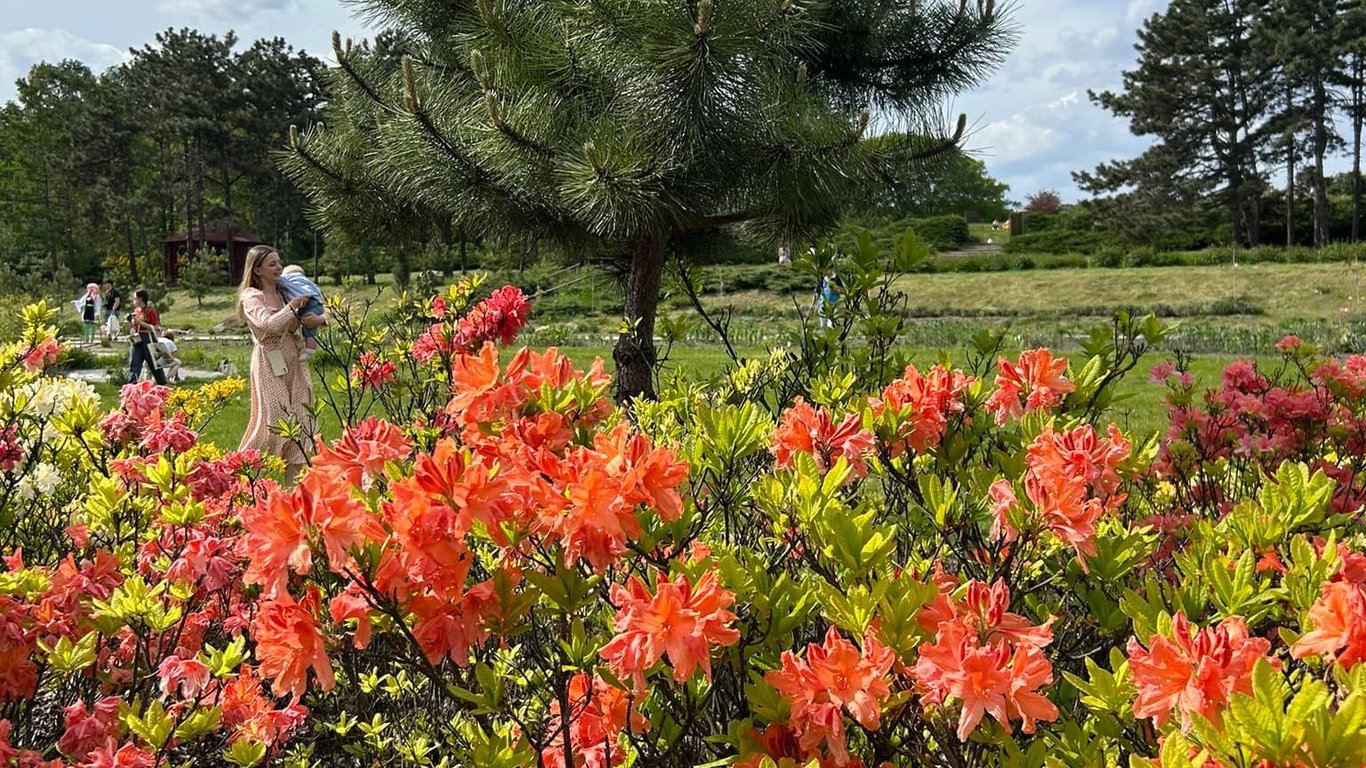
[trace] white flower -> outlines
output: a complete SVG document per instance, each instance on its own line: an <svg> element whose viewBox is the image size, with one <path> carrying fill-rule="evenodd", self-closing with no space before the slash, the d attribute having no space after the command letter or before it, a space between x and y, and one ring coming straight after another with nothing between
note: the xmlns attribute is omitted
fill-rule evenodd
<svg viewBox="0 0 1366 768"><path fill-rule="evenodd" d="M55 466L49 463L43 462L37 465L31 473L22 478L17 488L19 495L25 499L30 501L50 495L55 489L61 479L60 473Z"/></svg>

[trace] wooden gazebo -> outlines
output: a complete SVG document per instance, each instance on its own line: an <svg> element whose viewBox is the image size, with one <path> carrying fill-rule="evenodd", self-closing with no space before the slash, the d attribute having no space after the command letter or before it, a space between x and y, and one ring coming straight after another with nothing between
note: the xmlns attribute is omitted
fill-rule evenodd
<svg viewBox="0 0 1366 768"><path fill-rule="evenodd" d="M231 247L229 247L229 231L222 229L209 229L202 232L198 230L170 235L163 240L166 276L169 282L178 282L182 266L181 259L183 254L187 263L196 259L201 249L215 250L228 255L228 271L226 276L230 284L237 284L241 279L247 251L252 247L265 242L260 236L249 232L233 230L231 234Z"/></svg>

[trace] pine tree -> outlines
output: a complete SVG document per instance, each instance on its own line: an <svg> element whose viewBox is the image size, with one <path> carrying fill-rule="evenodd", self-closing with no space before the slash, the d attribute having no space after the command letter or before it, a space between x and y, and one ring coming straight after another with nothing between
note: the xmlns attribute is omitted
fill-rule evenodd
<svg viewBox="0 0 1366 768"><path fill-rule="evenodd" d="M384 46L335 45L337 66L327 127L300 134L284 167L314 201L317 222L327 229L372 238L410 236L415 228L440 227L494 240L533 235L616 258L623 281L626 324L615 349L619 398L652 393L655 318L663 267L674 238L711 229L738 226L748 238L775 243L801 241L831 227L854 190L889 177L893 160L863 142L873 113L918 129L945 97L979 81L1004 56L1014 33L992 0L925 0L914 4L856 0L359 0L362 10L391 28Z"/></svg>
<svg viewBox="0 0 1366 768"><path fill-rule="evenodd" d="M1252 28L1262 4L1256 0L1173 0L1165 12L1149 17L1138 34L1139 64L1123 74L1123 92L1090 93L1091 99L1117 115L1128 118L1133 134L1155 137L1163 148L1163 161L1176 160L1187 189L1213 187L1227 211L1233 239L1254 245L1259 242L1259 202L1265 183L1259 161L1271 134L1266 118L1275 94L1275 80L1269 77L1265 58L1257 54ZM1094 192L1121 192L1123 179L1111 173L1090 174L1090 182L1121 181L1121 187L1095 187ZM1144 179L1145 173L1125 174L1128 179Z"/></svg>
<svg viewBox="0 0 1366 768"><path fill-rule="evenodd" d="M1344 81L1343 64L1344 12L1348 4L1342 0L1273 0L1262 12L1261 23L1257 25L1259 44L1273 51L1289 94L1302 93L1304 98L1291 98L1290 111L1298 115L1306 132L1313 165L1312 191L1313 197L1314 245L1320 247L1327 243L1329 235L1329 208L1324 167L1327 152L1341 141L1333 127L1333 116L1338 97L1334 87Z"/></svg>

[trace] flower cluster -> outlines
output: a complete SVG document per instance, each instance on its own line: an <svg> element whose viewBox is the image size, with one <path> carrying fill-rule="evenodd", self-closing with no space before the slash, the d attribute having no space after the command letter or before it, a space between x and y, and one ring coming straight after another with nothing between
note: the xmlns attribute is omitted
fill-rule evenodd
<svg viewBox="0 0 1366 768"><path fill-rule="evenodd" d="M1068 368L1067 358L1054 358L1050 350L1042 348L1022 352L1017 365L1003 357L998 359L998 374L995 381L996 389L985 404L986 410L994 415L998 424L1004 425L1011 418L1017 419L1027 411L1051 409L1059 405L1063 396L1075 391L1075 386L1063 376Z"/></svg>
<svg viewBox="0 0 1366 768"><path fill-rule="evenodd" d="M846 713L867 729L875 731L879 728L881 707L890 695L889 674L895 661L895 653L879 642L873 633L865 635L861 649L842 636L834 627L829 627L822 644L808 644L805 660L788 650L782 654L780 669L767 673L765 679L789 701L791 712L789 724L805 757L820 757L822 745L826 746L835 766L845 766L850 762L844 718Z"/></svg>
<svg viewBox="0 0 1366 768"><path fill-rule="evenodd" d="M1084 564L1086 555L1095 555L1094 537L1096 522L1105 511L1116 509L1126 498L1118 491L1121 481L1117 467L1129 457L1131 445L1112 424L1106 437L1099 437L1089 424L1061 433L1046 426L1029 447L1023 485L1031 509L1022 505L1010 480L998 480L990 489L994 515L992 535L1012 542L1022 531L1033 528L1025 520L1037 519L1060 539L1074 548Z"/></svg>
<svg viewBox="0 0 1366 768"><path fill-rule="evenodd" d="M959 371L936 365L923 375L912 365L908 365L902 377L894 381L883 390L880 398L874 398L870 403L879 439L887 446L890 457L895 458L909 449L920 456L940 444L950 419L966 412L965 396L974 379Z"/></svg>
<svg viewBox="0 0 1366 768"><path fill-rule="evenodd" d="M1192 716L1197 714L1216 723L1221 712L1229 703L1234 692L1252 694L1251 677L1254 663L1267 657L1270 647L1269 640L1250 636L1243 618L1236 616L1225 619L1215 626L1193 630L1185 614L1178 612L1172 620L1172 637L1156 633L1149 638L1146 649L1135 637L1128 640L1129 663L1137 693L1133 706L1134 716L1151 719L1159 728L1178 712L1184 729L1190 729ZM1278 669L1281 662L1273 657L1268 660Z"/></svg>
<svg viewBox="0 0 1366 768"><path fill-rule="evenodd" d="M850 479L867 476L865 456L871 452L874 444L873 434L862 426L862 418L857 414L848 414L836 425L828 409L813 406L799 397L791 408L783 412L781 424L773 434L772 449L778 469L793 467L795 454L804 453L813 457L819 469L824 473L842 457L853 471Z"/></svg>
<svg viewBox="0 0 1366 768"><path fill-rule="evenodd" d="M988 585L974 580L964 586L961 600L943 592L920 615L921 626L933 631L934 643L920 648L920 658L910 672L920 690L923 704L939 708L952 698L961 703L956 734L964 742L988 713L1007 730L1011 720L1020 720L1025 734L1034 732L1036 721L1051 721L1058 717L1057 707L1039 690L1053 681L1052 667L1042 651L1052 641L1051 620L1035 626L1024 617L1008 612L1010 593L1002 581Z"/></svg>
<svg viewBox="0 0 1366 768"><path fill-rule="evenodd" d="M719 587L715 573L706 573L694 587L683 573L674 581L660 583L654 596L639 579L633 575L625 586L614 585L611 599L619 606L614 623L616 635L600 652L615 674L633 679L635 693L644 693L644 674L660 659L667 656L675 681L685 682L701 667L707 679L711 678L710 654L714 648L735 645L740 633L731 627L736 615L727 610L734 602L734 594Z"/></svg>

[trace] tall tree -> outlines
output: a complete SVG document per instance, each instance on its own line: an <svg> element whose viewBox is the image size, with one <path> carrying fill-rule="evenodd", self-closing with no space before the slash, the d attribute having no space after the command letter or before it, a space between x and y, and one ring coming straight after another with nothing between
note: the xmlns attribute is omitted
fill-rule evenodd
<svg viewBox="0 0 1366 768"><path fill-rule="evenodd" d="M866 211L900 217L915 216L959 215L978 221L1004 218L1013 204L1006 198L1010 187L990 176L984 162L955 149L938 152L933 151L942 143L942 138L893 132L867 140L872 150L900 157L924 157L920 162L909 162L903 167L892 167L892 184L871 186L864 201L856 205Z"/></svg>
<svg viewBox="0 0 1366 768"><path fill-rule="evenodd" d="M1226 210L1233 239L1255 245L1260 241L1259 202L1265 183L1258 158L1270 136L1266 118L1275 94L1275 80L1269 77L1265 59L1257 54L1252 28L1262 5L1258 0L1173 0L1164 12L1149 17L1138 34L1139 64L1123 74L1123 91L1091 93L1091 99L1117 115L1128 118L1134 134L1154 137L1164 148L1164 158L1176 160L1192 179L1207 182L1220 198ZM1098 173L1090 176L1093 183L1120 179L1112 174ZM1122 187L1097 191L1120 192Z"/></svg>
<svg viewBox="0 0 1366 768"><path fill-rule="evenodd" d="M1344 28L1342 22L1347 3L1342 0L1272 0L1262 11L1262 22L1257 27L1261 46L1273 50L1291 98L1291 111L1298 114L1306 131L1314 169L1311 183L1313 199L1314 245L1320 247L1327 243L1329 235L1329 207L1324 166L1329 149L1340 140L1333 127L1333 116L1336 100L1334 85L1342 82L1343 40ZM1302 99L1292 98L1295 93L1304 94Z"/></svg>
<svg viewBox="0 0 1366 768"><path fill-rule="evenodd" d="M1351 185L1352 223L1351 242L1359 242L1361 235L1361 213L1362 201L1361 178L1363 124L1366 120L1366 4L1352 3L1344 10L1339 22L1339 42L1342 56L1340 74L1346 95L1344 105L1351 127L1352 180Z"/></svg>
<svg viewBox="0 0 1366 768"><path fill-rule="evenodd" d="M669 239L685 233L741 225L755 238L792 242L831 227L851 189L877 178L882 158L862 142L870 114L908 115L976 82L1000 60L1014 37L992 0L892 3L869 0L746 0L669 2L630 0L460 0L444 3L360 0L359 7L404 34L402 66L339 43L329 130L302 135L285 167L314 200L318 222L327 228L382 230L414 221L446 221L454 229L492 238L537 234L616 255L623 276L626 323L614 350L620 398L653 392L654 320Z"/></svg>
<svg viewBox="0 0 1366 768"><path fill-rule="evenodd" d="M28 211L28 240L36 246L40 242L49 269L54 276L64 265L73 271L84 271L89 253L82 248L82 227L78 217L82 187L73 158L76 148L75 125L80 121L85 99L95 87L96 79L87 67L77 61L64 61L58 64L40 63L32 67L27 77L17 82L18 109L11 109L8 116L17 133L14 159L20 176L13 180L12 200Z"/></svg>

